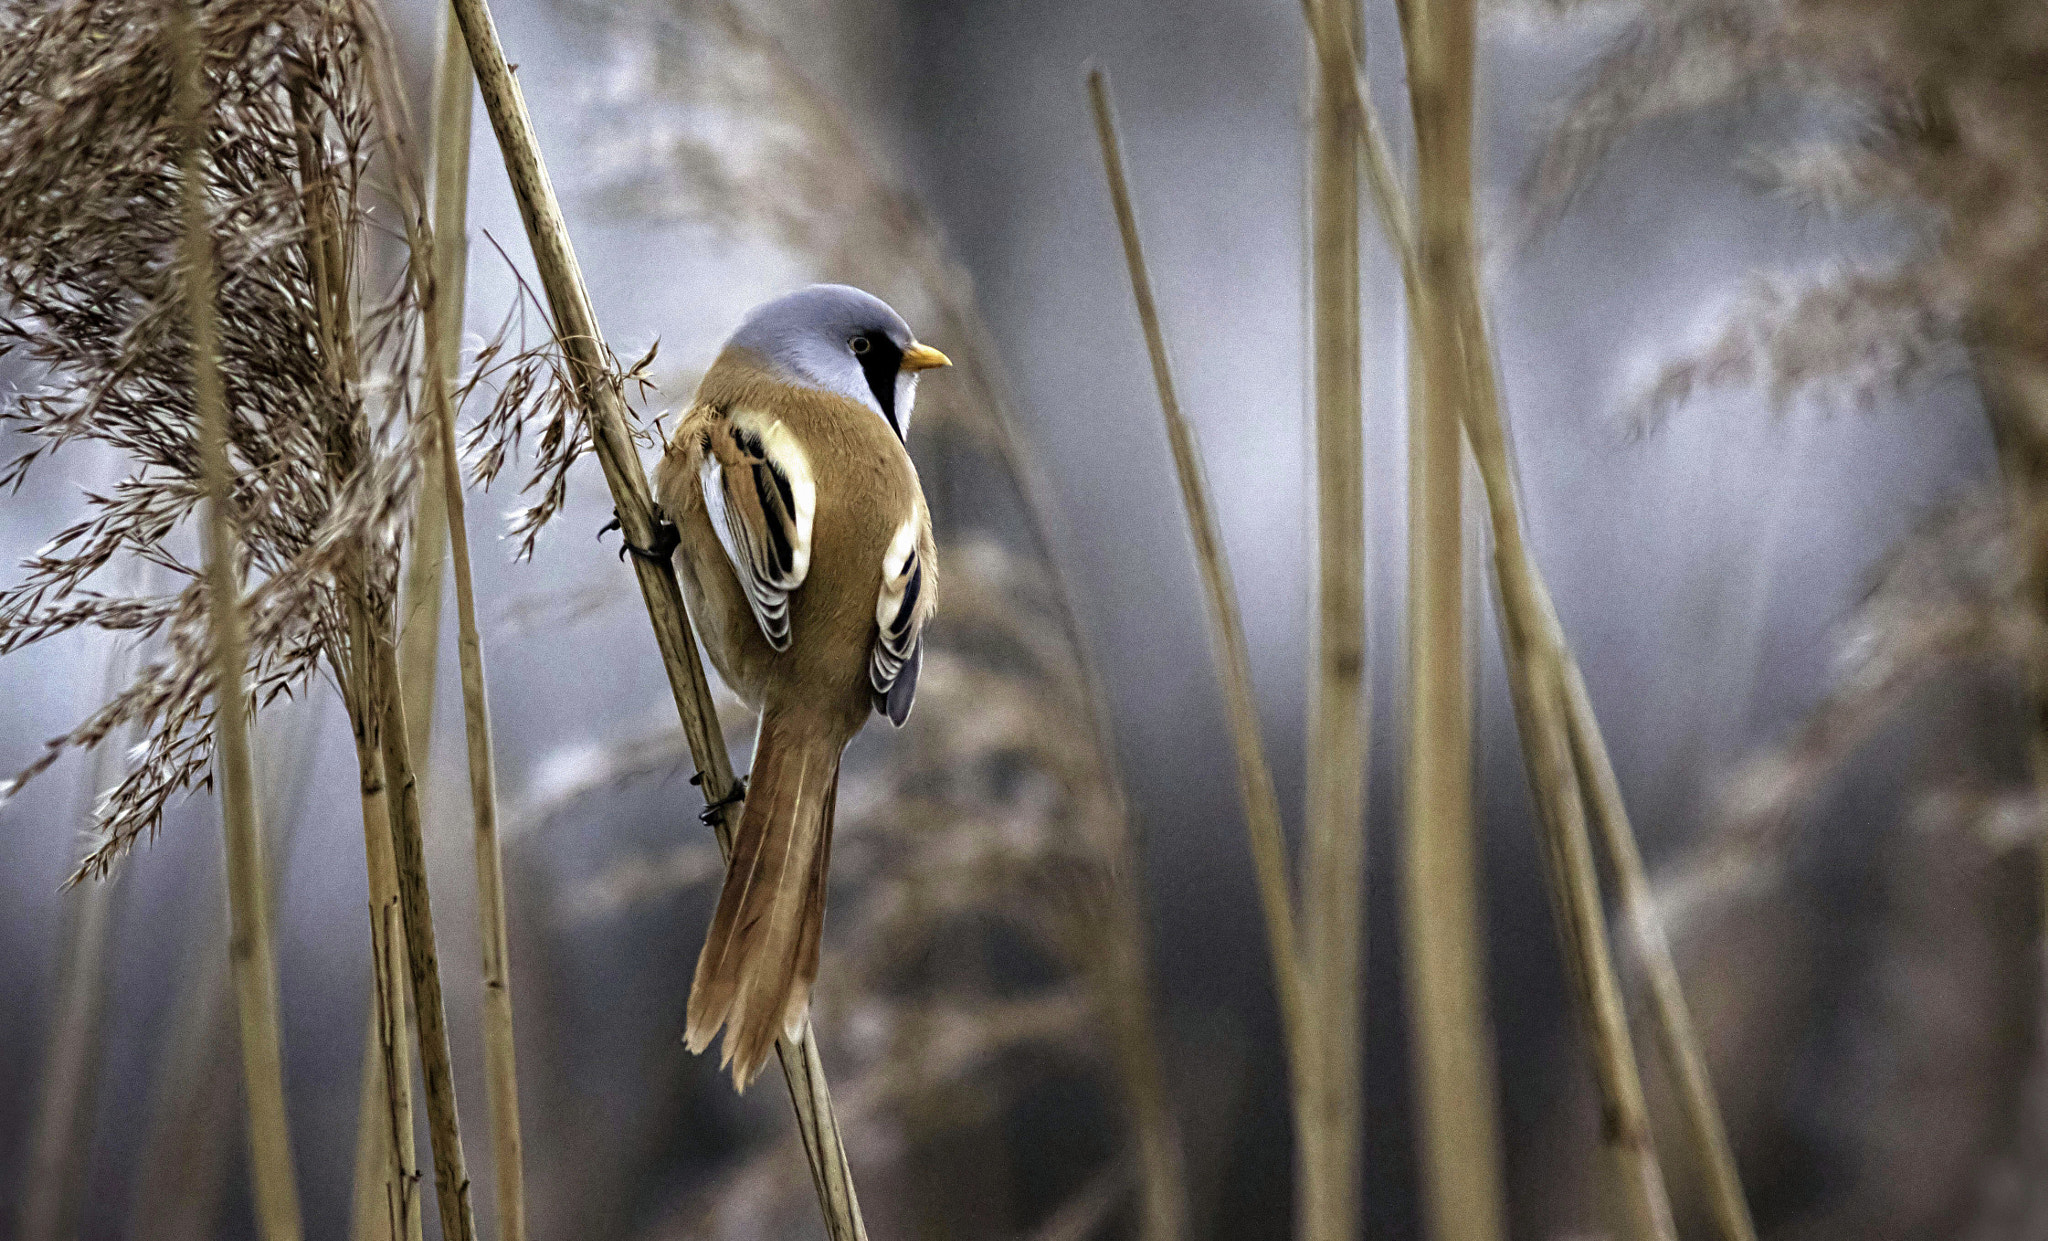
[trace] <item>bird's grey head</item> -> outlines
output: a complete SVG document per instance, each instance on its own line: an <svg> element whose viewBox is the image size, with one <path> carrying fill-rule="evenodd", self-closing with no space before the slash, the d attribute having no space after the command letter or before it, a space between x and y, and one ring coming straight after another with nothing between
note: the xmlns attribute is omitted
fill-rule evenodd
<svg viewBox="0 0 2048 1241"><path fill-rule="evenodd" d="M881 300L853 286L820 283L759 306L747 316L728 344L754 353L774 376L794 384L835 393L863 403L884 418L901 438L908 431L918 371L950 364L943 354L917 342L902 317Z"/></svg>

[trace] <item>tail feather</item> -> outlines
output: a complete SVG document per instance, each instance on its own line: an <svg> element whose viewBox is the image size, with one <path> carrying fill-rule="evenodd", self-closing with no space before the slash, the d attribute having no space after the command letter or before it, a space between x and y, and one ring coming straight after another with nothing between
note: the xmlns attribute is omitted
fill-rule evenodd
<svg viewBox="0 0 2048 1241"><path fill-rule="evenodd" d="M817 971L840 745L804 723L773 714L763 720L747 797L718 904L694 973L684 1040L693 1052L703 1052L722 1025L721 1067L730 1067L741 1090L759 1073L778 1034L801 1027Z"/></svg>

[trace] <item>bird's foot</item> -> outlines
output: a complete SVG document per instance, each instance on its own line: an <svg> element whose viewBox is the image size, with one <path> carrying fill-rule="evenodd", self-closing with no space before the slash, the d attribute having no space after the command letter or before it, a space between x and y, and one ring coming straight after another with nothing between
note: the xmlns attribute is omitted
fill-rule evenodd
<svg viewBox="0 0 2048 1241"><path fill-rule="evenodd" d="M724 796L708 803L700 813L700 821L707 826L714 826L726 809L744 801L748 790L748 780L746 776L737 777L733 788ZM704 774L700 773L692 778L692 783L701 786Z"/></svg>
<svg viewBox="0 0 2048 1241"><path fill-rule="evenodd" d="M622 545L618 554L622 561L628 553L657 564L668 562L680 543L680 536L676 526L655 506L652 511L654 522L653 547L643 548L623 538L622 523L615 507L612 519L599 529L598 538L614 530L622 531Z"/></svg>

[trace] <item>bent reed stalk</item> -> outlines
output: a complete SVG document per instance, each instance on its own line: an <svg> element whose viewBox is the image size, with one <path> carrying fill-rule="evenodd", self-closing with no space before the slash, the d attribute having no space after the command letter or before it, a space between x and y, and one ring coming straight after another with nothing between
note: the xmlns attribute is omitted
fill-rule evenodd
<svg viewBox="0 0 2048 1241"><path fill-rule="evenodd" d="M284 1093L277 978L269 918L266 873L256 809L243 673L246 661L232 497L234 478L228 455L227 398L218 358L217 275L206 201L205 150L210 129L200 37L189 0L173 0L167 29L175 71L176 104L184 139L181 173L183 232L180 259L190 333L195 403L200 421L199 447L207 500L202 534L212 647L215 745L230 913L230 957L239 1018L256 1218L264 1241L299 1241L302 1229Z"/></svg>
<svg viewBox="0 0 2048 1241"><path fill-rule="evenodd" d="M610 353L605 346L524 104L485 0L454 0L454 7L521 214L561 346L568 359L576 397L588 421L593 444L615 504L623 539L638 549L656 546L657 517ZM737 784L671 562L637 555L631 558L707 804L726 804ZM777 1048L826 1227L832 1241L865 1241L866 1233L814 1032L807 1022L797 1041L778 1037ZM734 799L713 824L722 851L727 853L740 805Z"/></svg>

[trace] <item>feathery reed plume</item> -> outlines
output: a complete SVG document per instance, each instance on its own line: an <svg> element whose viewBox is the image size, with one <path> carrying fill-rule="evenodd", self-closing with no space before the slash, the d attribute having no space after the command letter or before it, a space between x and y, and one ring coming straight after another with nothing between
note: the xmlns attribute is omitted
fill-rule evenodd
<svg viewBox="0 0 2048 1241"><path fill-rule="evenodd" d="M206 594L199 570L182 559L173 536L191 522L202 495L191 388L183 353L180 298L162 261L178 238L177 181L160 5L68 3L38 7L0 35L7 134L0 177L10 188L0 225L7 312L0 337L48 376L0 413L34 444L0 470L0 485L12 486L69 440L99 440L133 464L131 474L87 498L91 516L59 532L26 566L26 579L0 593L0 654L84 627L165 640L164 655L143 665L127 686L45 750L9 787L40 773L66 748L92 746L133 723L146 727L140 753L95 815L99 844L78 871L89 878L158 824L168 799L208 778L212 754ZM337 586L359 545L393 547L412 493L414 447L390 419L364 420L357 390L341 388L322 352L301 193L294 97L313 100L339 118L336 175L351 196L363 151L348 52L321 7L283 0L210 4L202 13L212 138L203 172L218 253L220 361L228 404L240 570L255 575L244 600L251 699L259 705L304 688L345 626ZM102 593L91 579L114 561L132 556L159 566L185 587L168 595ZM398 298L366 311L366 358L402 363L410 303ZM355 464L337 473L336 453Z"/></svg>
<svg viewBox="0 0 2048 1241"><path fill-rule="evenodd" d="M1304 1045L1308 1074L1295 1119L1304 1172L1297 1187L1302 1236L1314 1241L1346 1241L1362 1229L1360 1201L1364 1129L1363 1036L1366 869L1365 819L1369 721L1362 345L1360 337L1359 142L1366 138L1344 94L1356 41L1363 36L1359 0L1317 0L1311 17L1321 28L1311 45L1314 74L1310 176L1310 280L1317 516L1316 627L1307 724L1306 825L1301 869L1302 967L1313 1050Z"/></svg>
<svg viewBox="0 0 2048 1241"><path fill-rule="evenodd" d="M394 648L396 574L422 458L440 427L411 415L421 301L407 282L379 289L385 268L366 214L364 169L374 155L403 159L367 85L363 49L379 36L374 14L311 0L233 0L203 10L211 134L204 198L219 238L220 355L230 448L241 464L229 502L242 533L235 571L249 571L247 671L256 705L299 690L329 666L356 729L370 880L374 961L392 959L392 909L401 909L421 1023L445 1235L465 1236L461 1163L428 916ZM139 758L98 809L99 844L79 872L90 877L156 825L170 796L208 778L221 699L207 665L210 590L172 541L205 493L177 333L178 300L159 259L177 240L175 148L164 114L171 83L158 55L162 14L146 3L45 5L0 35L8 133L0 176L11 189L0 226L9 312L0 334L50 376L3 413L38 444L0 470L0 484L12 484L70 438L100 439L136 464L110 494L88 496L93 517L60 533L29 566L26 581L0 595L0 653L86 625L165 639L166 651L20 776L33 777L67 747L96 745L118 727L144 726ZM384 1205L398 1237L414 1234L403 1047L390 1047L385 1080L392 1140ZM92 575L124 555L159 564L193 584L170 596L110 596L90 589ZM514 359L498 406L550 399L545 361ZM403 1013L404 995L389 990L378 1000L388 1014Z"/></svg>
<svg viewBox="0 0 2048 1241"><path fill-rule="evenodd" d="M1462 421L1468 393L1463 352L1475 344L1461 337L1456 288L1473 248L1472 137L1475 15L1472 0L1413 0L1400 8L1416 144L1419 229L1413 239L1419 259L1410 287L1411 387L1409 482L1409 705L1405 914L1425 1201L1432 1235L1442 1238L1503 1238L1505 1230L1491 1029L1486 1013L1483 920L1471 799L1472 745L1465 617Z"/></svg>
<svg viewBox="0 0 2048 1241"><path fill-rule="evenodd" d="M1852 259L1797 277L1761 274L1705 347L1671 360L1629 412L1652 425L1704 386L1760 384L1775 407L1811 400L1868 408L1951 375L1971 379L1983 402L2016 528L2038 532L2048 505L2048 439L2041 430L2048 403L2048 311L2041 274L2048 238L2040 191L2048 154L2037 122L2046 101L2038 65L2048 42L2037 7L2015 0L1987 0L1960 13L1899 0L1860 6L1731 4L1723 0L1643 6L1626 22L1566 105L1527 183L1537 223L1553 222L1590 185L1615 145L1649 122L1706 108L1774 101L1823 102L1822 124L1751 145L1740 166L1760 187L1807 209L1837 217L1875 217L1901 225L1893 251L1878 263ZM1797 786L1833 765L1811 759L1885 715L1898 694L1971 627L1933 615L1911 629L1922 655L1896 660L1867 695L1848 685L1828 696L1773 770ZM2028 759L2037 789L2048 776L2048 665L2024 653L2017 664L2033 704ZM2034 586L2029 607L2037 625L2048 613L2048 539L2027 536L1994 542Z"/></svg>
<svg viewBox="0 0 2048 1241"><path fill-rule="evenodd" d="M2048 158L2037 121L2048 102L2038 67L2048 41L2037 7L2020 0L1982 0L1966 18L1902 0L1845 8L1803 3L1765 10L1714 0L1644 8L1613 41L1567 107L1529 178L1538 221L1555 220L1593 179L1608 152L1630 132L1659 117L1781 93L1795 100L1825 99L1838 120L1819 136L1769 143L1744 158L1745 171L1768 188L1799 204L1841 217L1875 214L1910 226L1890 263L1873 270L1849 261L1793 290L1782 280L1765 280L1707 348L1673 361L1641 403L1655 413L1674 407L1701 384L1767 382L1775 403L1806 395L1842 397L1862 407L1944 375L1967 374L1978 388L2016 521L2039 530L2048 520L2048 300L2041 277L2048 240L2040 190ZM2029 740L2033 781L2048 784L2048 667L2022 665L2035 716ZM2035 586L2036 612L2048 618L2048 537L2011 545Z"/></svg>
<svg viewBox="0 0 2048 1241"><path fill-rule="evenodd" d="M656 517L623 397L623 379L604 344L517 85L507 64L487 6L482 0L455 0L455 9L517 199L553 317L558 341L570 363L574 390L615 501L624 539L636 549L656 546ZM727 804L736 784L671 563L640 554L632 559L709 805ZM779 1037L777 1046L829 1234L837 1241L855 1241L866 1235L813 1034L808 1023L797 1041ZM735 813L730 806L715 822L722 846L728 848Z"/></svg>
<svg viewBox="0 0 2048 1241"><path fill-rule="evenodd" d="M238 539L231 514L234 476L229 462L227 396L218 357L218 283L203 172L210 130L205 79L205 48L186 0L174 0L166 28L175 75L174 100L183 142L180 164L183 235L179 255L190 341L201 475L207 499L203 533L205 584L208 593L214 730L229 899L231 965L236 992L250 1138L250 1161L258 1224L267 1241L297 1241L302 1229L285 1102L276 970L268 911L268 892L256 808L243 681L247 653L240 610Z"/></svg>

